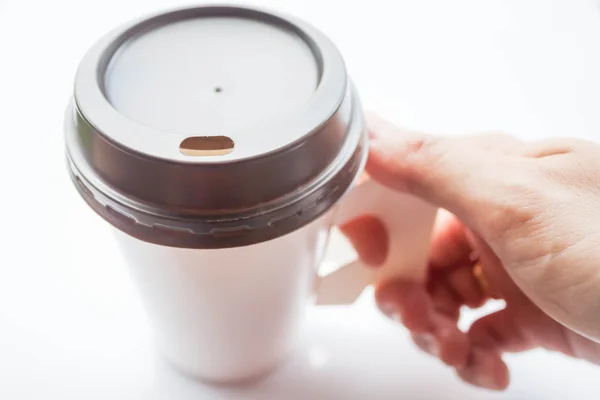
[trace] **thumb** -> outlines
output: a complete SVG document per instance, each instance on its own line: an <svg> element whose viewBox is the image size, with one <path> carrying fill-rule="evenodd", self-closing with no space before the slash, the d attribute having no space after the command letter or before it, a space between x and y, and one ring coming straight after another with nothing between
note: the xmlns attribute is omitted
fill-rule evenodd
<svg viewBox="0 0 600 400"><path fill-rule="evenodd" d="M421 133L403 130L378 117L371 117L369 123L371 138L371 148L367 168L369 174L379 182L394 189L413 194L435 205L448 210L467 223L474 223L478 216L490 210L489 206L498 203L498 195L504 193L503 189L515 186L513 180L523 174L525 158L519 156L522 152L522 143L514 138L502 135L480 135L464 137L437 137ZM522 171L515 175L516 170Z"/></svg>

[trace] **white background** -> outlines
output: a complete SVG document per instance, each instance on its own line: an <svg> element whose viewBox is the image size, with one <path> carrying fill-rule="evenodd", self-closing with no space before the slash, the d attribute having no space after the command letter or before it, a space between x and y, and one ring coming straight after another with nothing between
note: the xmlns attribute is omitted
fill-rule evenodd
<svg viewBox="0 0 600 400"><path fill-rule="evenodd" d="M597 399L600 392L600 369L541 351L508 357L514 382L507 393L498 395L466 387L446 368L414 350L403 329L379 316L368 293L352 308L311 310L304 333L304 345L283 369L253 388L210 388L177 375L155 357L143 312L105 224L86 207L71 187L64 164L62 120L78 61L99 36L117 24L142 13L181 2L117 0L89 1L48 1L0 0L0 161L2 258L0 262L0 399L422 399ZM339 45L366 106L405 126L445 134L504 130L522 137L573 136L595 139L600 132L600 3L594 0L452 0L287 1L253 1L295 14L318 26Z"/></svg>

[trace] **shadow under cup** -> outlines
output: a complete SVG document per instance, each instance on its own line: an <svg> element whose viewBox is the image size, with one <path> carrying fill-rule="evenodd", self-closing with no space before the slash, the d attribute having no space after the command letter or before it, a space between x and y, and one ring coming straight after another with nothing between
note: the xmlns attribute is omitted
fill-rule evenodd
<svg viewBox="0 0 600 400"><path fill-rule="evenodd" d="M346 72L342 58L329 39L309 25L295 19L258 9L228 6L206 6L171 10L127 23L106 35L87 52L78 69L73 99L66 112L65 135L68 163L73 183L89 206L114 227L118 241L154 326L159 347L172 363L193 376L213 381L230 382L244 380L272 368L292 349L305 306L313 292L317 266L324 252L333 218L333 208L354 184L364 165L367 152L367 137L360 103Z"/></svg>

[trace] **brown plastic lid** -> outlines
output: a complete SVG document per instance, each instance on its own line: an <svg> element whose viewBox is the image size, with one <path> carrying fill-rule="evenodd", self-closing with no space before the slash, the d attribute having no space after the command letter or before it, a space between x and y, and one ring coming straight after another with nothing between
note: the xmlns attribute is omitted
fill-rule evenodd
<svg viewBox="0 0 600 400"><path fill-rule="evenodd" d="M343 61L335 46L319 31L297 20L257 9L228 6L207 6L173 10L132 22L108 34L91 49L81 63L76 77L74 97L66 116L66 144L70 169L77 187L90 206L116 227L140 239L162 245L195 248L217 248L247 245L271 239L300 228L330 209L351 186L362 169L366 154L366 135L360 103L347 76Z"/></svg>

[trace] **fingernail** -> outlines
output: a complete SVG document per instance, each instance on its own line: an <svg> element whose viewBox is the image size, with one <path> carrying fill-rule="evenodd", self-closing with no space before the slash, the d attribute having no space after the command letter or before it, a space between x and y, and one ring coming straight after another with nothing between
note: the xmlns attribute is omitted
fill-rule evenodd
<svg viewBox="0 0 600 400"><path fill-rule="evenodd" d="M478 386L491 390L502 390L503 388L502 386L495 381L493 377L487 374L476 374L473 378L473 383Z"/></svg>
<svg viewBox="0 0 600 400"><path fill-rule="evenodd" d="M472 368L467 367L463 369L458 369L457 371L460 377L465 381L471 384L481 388L498 391L506 389L506 385L496 382L493 376L477 371Z"/></svg>
<svg viewBox="0 0 600 400"><path fill-rule="evenodd" d="M399 318L399 316L396 310L396 306L392 303L382 303L378 305L380 310L383 314L389 318L396 320L396 317Z"/></svg>
<svg viewBox="0 0 600 400"><path fill-rule="evenodd" d="M437 341L433 335L429 334L424 334L426 335L422 335L426 348L428 353L436 357L438 357L440 352L439 351L439 347Z"/></svg>
<svg viewBox="0 0 600 400"><path fill-rule="evenodd" d="M436 339L433 335L429 334L423 334L415 337L415 341L419 346L424 351L433 356L438 357L440 353L438 344Z"/></svg>

